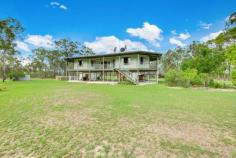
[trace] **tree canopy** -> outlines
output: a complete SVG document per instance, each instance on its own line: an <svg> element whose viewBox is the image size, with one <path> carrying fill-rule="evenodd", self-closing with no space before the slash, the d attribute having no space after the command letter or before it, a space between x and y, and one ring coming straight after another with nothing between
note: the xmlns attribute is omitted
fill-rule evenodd
<svg viewBox="0 0 236 158"><path fill-rule="evenodd" d="M6 78L6 63L10 63L10 59L11 60L15 57L13 57L16 53L15 47L16 45L14 42L14 41L19 34L23 31L23 27L21 26L20 22L15 19L11 18L7 18L7 19L0 20L0 56L2 73L3 81L4 82Z"/></svg>

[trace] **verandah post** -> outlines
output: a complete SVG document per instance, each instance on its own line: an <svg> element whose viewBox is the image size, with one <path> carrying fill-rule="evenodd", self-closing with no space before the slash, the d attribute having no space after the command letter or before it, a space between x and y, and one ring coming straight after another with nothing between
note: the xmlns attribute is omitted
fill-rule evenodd
<svg viewBox="0 0 236 158"><path fill-rule="evenodd" d="M104 80L104 67L105 69L104 65L105 67L104 62L104 56L103 59L103 82Z"/></svg>
<svg viewBox="0 0 236 158"><path fill-rule="evenodd" d="M158 69L159 63L159 58L157 56L156 63L156 81L158 84L159 76L159 67Z"/></svg>
<svg viewBox="0 0 236 158"><path fill-rule="evenodd" d="M140 58L139 53L137 56L137 66L136 64L137 70L137 79L136 77L137 81L138 83L139 81L139 70L140 60L139 62Z"/></svg>
<svg viewBox="0 0 236 158"><path fill-rule="evenodd" d="M121 80L121 76L119 71L118 72L118 79L119 83ZM119 57L119 68L120 70L120 55Z"/></svg>
<svg viewBox="0 0 236 158"><path fill-rule="evenodd" d="M90 58L87 65L89 68L89 81L91 81L91 60Z"/></svg>

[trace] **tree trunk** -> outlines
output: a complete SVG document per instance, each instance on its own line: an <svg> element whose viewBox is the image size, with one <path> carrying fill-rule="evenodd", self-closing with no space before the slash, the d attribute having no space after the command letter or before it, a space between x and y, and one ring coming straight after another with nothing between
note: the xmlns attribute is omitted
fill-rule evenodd
<svg viewBox="0 0 236 158"><path fill-rule="evenodd" d="M228 71L229 70L228 76L228 80L230 80L231 76L231 64L229 63Z"/></svg>
<svg viewBox="0 0 236 158"><path fill-rule="evenodd" d="M5 59L5 52L3 52L2 63L3 61L3 82L5 82L6 78L6 72Z"/></svg>

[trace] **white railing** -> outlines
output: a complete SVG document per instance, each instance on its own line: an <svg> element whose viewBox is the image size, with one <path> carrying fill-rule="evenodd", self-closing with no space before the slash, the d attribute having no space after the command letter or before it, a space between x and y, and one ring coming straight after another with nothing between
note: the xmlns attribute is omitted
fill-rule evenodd
<svg viewBox="0 0 236 158"><path fill-rule="evenodd" d="M104 66L105 71L107 69L114 69L114 68L113 64L103 64L105 65L101 64L94 64L90 66L90 69L95 69L102 70Z"/></svg>
<svg viewBox="0 0 236 158"><path fill-rule="evenodd" d="M68 65L67 68L69 70L81 70L79 69L84 70L103 70L104 67L104 70L111 70L119 67L115 67L115 64L114 66L112 62L111 64L98 64L86 65L79 67L81 66ZM141 64L139 63L138 65L134 63L133 64L129 66L130 65L124 65L120 64L122 65L118 68L141 68L152 69L156 69L157 67L157 65L156 61L152 61L154 62L144 62Z"/></svg>

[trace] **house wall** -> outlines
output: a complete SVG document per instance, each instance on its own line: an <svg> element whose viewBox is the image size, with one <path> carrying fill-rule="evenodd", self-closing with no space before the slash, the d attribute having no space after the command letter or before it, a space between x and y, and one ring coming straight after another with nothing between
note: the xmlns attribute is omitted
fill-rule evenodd
<svg viewBox="0 0 236 158"><path fill-rule="evenodd" d="M127 69L145 68L147 69L150 68L150 61L149 56L145 55L139 55L139 57L138 59L138 55L124 55L119 57L119 56L107 58L104 58L104 61L109 61L110 63L111 64L107 65L107 69L113 69L113 64L113 60L115 60L115 64L114 62L115 67L114 68ZM102 58L96 58L98 59L75 59L73 68L76 70L88 70L99 69L103 69L102 63ZM128 57L129 59L129 63L127 64L124 63L124 58L125 58ZM143 60L143 64L140 64L140 57L143 57L144 61ZM91 60L94 61L94 65L92 67L91 63ZM80 67L79 62L80 60L82 61L82 65Z"/></svg>

